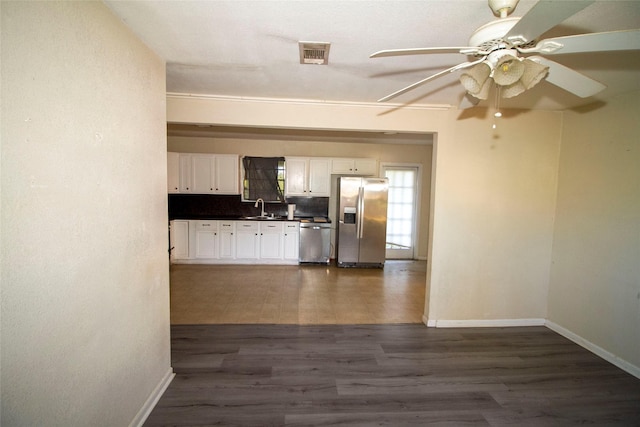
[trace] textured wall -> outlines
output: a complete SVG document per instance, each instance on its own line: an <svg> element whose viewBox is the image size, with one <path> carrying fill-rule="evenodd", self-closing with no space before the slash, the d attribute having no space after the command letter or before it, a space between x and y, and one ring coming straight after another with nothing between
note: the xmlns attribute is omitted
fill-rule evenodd
<svg viewBox="0 0 640 427"><path fill-rule="evenodd" d="M451 139L438 142L436 157L432 275L429 319L435 321L511 321L515 324L531 321L542 323L546 317L547 298L556 194L557 172L561 130L561 113L539 112L510 112L498 121L498 128L493 132L490 120L469 119L456 121Z"/></svg>
<svg viewBox="0 0 640 427"><path fill-rule="evenodd" d="M560 163L557 217L555 226L553 258L549 299L549 317L551 321L633 365L629 369L640 377L640 120L640 92L635 92L609 100L606 106L596 109L566 113Z"/></svg>
<svg viewBox="0 0 640 427"><path fill-rule="evenodd" d="M166 181L165 82L164 63L144 45L100 2L1 2L2 71L1 181L2 327L2 425L128 425L170 369Z"/></svg>

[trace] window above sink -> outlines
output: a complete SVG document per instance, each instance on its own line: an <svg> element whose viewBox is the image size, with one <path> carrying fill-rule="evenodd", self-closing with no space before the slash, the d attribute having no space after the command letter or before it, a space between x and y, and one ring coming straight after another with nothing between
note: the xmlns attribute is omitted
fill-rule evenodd
<svg viewBox="0 0 640 427"><path fill-rule="evenodd" d="M260 198L267 202L274 202L281 203L285 202L284 188L285 188L285 157L262 157L244 156L242 159L242 180L243 184L242 195L242 201L255 201Z"/></svg>

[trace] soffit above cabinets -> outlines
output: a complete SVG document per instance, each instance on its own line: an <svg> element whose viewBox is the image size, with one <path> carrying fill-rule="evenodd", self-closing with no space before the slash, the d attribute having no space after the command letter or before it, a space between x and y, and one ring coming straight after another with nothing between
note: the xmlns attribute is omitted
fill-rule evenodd
<svg viewBox="0 0 640 427"><path fill-rule="evenodd" d="M167 136L203 137L231 139L249 139L291 141L364 143L399 144L422 145L431 145L433 141L433 134L425 133L391 132L344 130L305 129L243 127L210 125L170 124L167 125Z"/></svg>

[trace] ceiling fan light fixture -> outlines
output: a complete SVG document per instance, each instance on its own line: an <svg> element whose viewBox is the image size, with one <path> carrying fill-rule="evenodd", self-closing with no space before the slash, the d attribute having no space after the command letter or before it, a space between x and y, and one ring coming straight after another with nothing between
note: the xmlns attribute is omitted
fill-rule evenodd
<svg viewBox="0 0 640 427"><path fill-rule="evenodd" d="M520 62L524 66L524 71L520 79L510 85L502 87L502 98L512 98L530 89L542 80L547 74L549 68L529 59L525 59Z"/></svg>
<svg viewBox="0 0 640 427"><path fill-rule="evenodd" d="M503 86L508 86L517 82L522 76L525 70L525 66L518 57L508 55L503 55L497 62L493 71L493 78L496 84Z"/></svg>
<svg viewBox="0 0 640 427"><path fill-rule="evenodd" d="M540 82L541 80L545 78L548 73L549 67L545 66L534 61L530 59L524 59L522 62L525 67L524 72L520 80L523 84L525 86L526 90L530 89Z"/></svg>
<svg viewBox="0 0 640 427"><path fill-rule="evenodd" d="M488 64L483 62L470 68L461 74L460 81L467 91L472 95L476 97L481 92L483 87L489 78L491 72L491 68Z"/></svg>
<svg viewBox="0 0 640 427"><path fill-rule="evenodd" d="M519 81L507 86L502 86L502 91L501 91L503 99L504 98L512 98L524 92L526 89L525 85L520 81Z"/></svg>

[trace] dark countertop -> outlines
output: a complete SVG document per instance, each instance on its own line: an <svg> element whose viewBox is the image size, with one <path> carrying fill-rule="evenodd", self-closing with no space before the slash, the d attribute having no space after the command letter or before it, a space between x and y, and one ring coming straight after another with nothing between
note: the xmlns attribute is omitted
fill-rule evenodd
<svg viewBox="0 0 640 427"><path fill-rule="evenodd" d="M288 220L287 217L276 217L272 219L266 218L261 218L256 216L250 217L227 216L197 215L189 215L188 217L172 218L169 220L208 220L212 221L214 220L218 221L222 220L247 221L289 221L293 222L318 223L331 223L331 219L324 217L296 217L292 220Z"/></svg>

